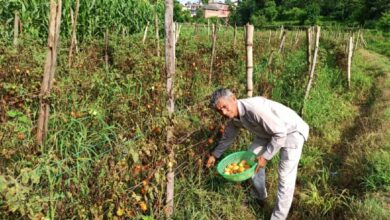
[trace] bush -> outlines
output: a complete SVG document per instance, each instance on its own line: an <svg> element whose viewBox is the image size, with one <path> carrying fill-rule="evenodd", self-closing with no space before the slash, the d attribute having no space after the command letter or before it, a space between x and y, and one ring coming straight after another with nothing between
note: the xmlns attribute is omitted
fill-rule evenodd
<svg viewBox="0 0 390 220"><path fill-rule="evenodd" d="M385 32L389 32L390 30L390 10L389 12L383 13L381 18L378 20L377 25L378 28Z"/></svg>

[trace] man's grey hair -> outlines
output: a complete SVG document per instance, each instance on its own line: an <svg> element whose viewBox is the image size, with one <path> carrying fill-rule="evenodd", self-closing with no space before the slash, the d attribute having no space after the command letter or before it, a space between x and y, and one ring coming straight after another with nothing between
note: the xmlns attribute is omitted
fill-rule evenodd
<svg viewBox="0 0 390 220"><path fill-rule="evenodd" d="M224 88L220 88L215 91L214 92L211 97L209 105L210 108L216 109L216 106L220 98L227 98L233 95L235 95L228 89Z"/></svg>

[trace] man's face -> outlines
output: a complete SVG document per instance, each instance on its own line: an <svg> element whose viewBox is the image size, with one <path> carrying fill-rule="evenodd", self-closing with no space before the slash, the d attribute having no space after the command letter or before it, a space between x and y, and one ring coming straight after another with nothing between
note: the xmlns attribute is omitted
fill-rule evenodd
<svg viewBox="0 0 390 220"><path fill-rule="evenodd" d="M238 116L238 112L237 101L234 95L231 96L226 98L223 98L225 97L219 99L216 105L216 111L223 116L230 119L234 118Z"/></svg>

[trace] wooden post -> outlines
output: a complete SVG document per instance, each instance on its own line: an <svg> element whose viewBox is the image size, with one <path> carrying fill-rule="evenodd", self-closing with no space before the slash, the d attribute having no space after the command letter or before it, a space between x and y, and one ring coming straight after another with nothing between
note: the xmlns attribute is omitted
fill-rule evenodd
<svg viewBox="0 0 390 220"><path fill-rule="evenodd" d="M316 37L314 53L313 57L312 66L310 70L309 82L308 82L304 98L304 104L307 99L308 98L311 87L313 81L315 70L316 63L319 46L320 32L320 27L318 26L316 26ZM303 107L301 113L303 113L304 109Z"/></svg>
<svg viewBox="0 0 390 220"><path fill-rule="evenodd" d="M69 49L68 62L68 66L71 67L72 63L73 51L74 49L77 45L77 36L76 38L77 30L77 24L79 9L79 0L76 0L76 4L75 13L73 16L73 11L74 10L70 9L71 19L71 44Z"/></svg>
<svg viewBox="0 0 390 220"><path fill-rule="evenodd" d="M273 59L273 55L275 51L273 50L275 49L271 49L271 50L268 60L267 66L270 67L272 63Z"/></svg>
<svg viewBox="0 0 390 220"><path fill-rule="evenodd" d="M271 43L272 31L270 29L269 33L269 37L268 42L269 45Z"/></svg>
<svg viewBox="0 0 390 220"><path fill-rule="evenodd" d="M181 25L177 22L176 21L175 28L176 28L175 33L175 44L177 44L180 34L181 29Z"/></svg>
<svg viewBox="0 0 390 220"><path fill-rule="evenodd" d="M210 21L211 20L207 19L207 35L210 36Z"/></svg>
<svg viewBox="0 0 390 220"><path fill-rule="evenodd" d="M307 30L306 34L307 38L307 59L308 73L310 73L310 71L312 64L312 27L309 27Z"/></svg>
<svg viewBox="0 0 390 220"><path fill-rule="evenodd" d="M281 53L282 49L283 49L286 37L286 31L283 31L283 32L279 48L278 53Z"/></svg>
<svg viewBox="0 0 390 220"><path fill-rule="evenodd" d="M173 169L174 157L174 146L172 142L173 136L173 124L172 119L174 111L174 87L175 65L175 24L173 21L173 0L165 0L165 56L167 83L166 85L167 89L167 98L168 96L167 105L168 116L167 135L166 146L169 151L169 158L167 178L167 183L166 208L164 209L167 219L171 218L173 213L174 201L174 179L175 173Z"/></svg>
<svg viewBox="0 0 390 220"><path fill-rule="evenodd" d="M355 39L357 39L355 41L355 45L353 49L354 49L354 51L358 49L358 45L360 37L360 33L361 35L360 31L359 29L357 35Z"/></svg>
<svg viewBox="0 0 390 220"><path fill-rule="evenodd" d="M246 59L247 79L247 95L250 97L254 96L253 95L253 38L254 26L247 23L246 28Z"/></svg>
<svg viewBox="0 0 390 220"><path fill-rule="evenodd" d="M42 145L44 139L47 133L48 129L48 124L50 109L50 105L49 101L47 97L50 93L53 83L56 64L57 56L57 49L59 42L60 25L61 21L62 0L51 0L50 3L49 27L48 42L48 49L44 69L44 74L40 92L39 97L39 112L37 130L37 141L39 145Z"/></svg>
<svg viewBox="0 0 390 220"><path fill-rule="evenodd" d="M234 51L236 47L236 42L237 30L237 26L235 23L234 30L234 34L233 45Z"/></svg>
<svg viewBox="0 0 390 220"><path fill-rule="evenodd" d="M360 35L360 38L362 43L364 47L367 47L367 44L364 38L363 37L363 31Z"/></svg>
<svg viewBox="0 0 390 220"><path fill-rule="evenodd" d="M109 59L108 51L109 47L109 32L107 27L104 35L105 41L105 56L104 58L106 67L108 67L109 61L108 63Z"/></svg>
<svg viewBox="0 0 390 220"><path fill-rule="evenodd" d="M14 34L13 45L16 46L17 46L18 42L19 30L20 19L19 18L19 12L17 11L15 12L14 25L14 31L13 36Z"/></svg>
<svg viewBox="0 0 390 220"><path fill-rule="evenodd" d="M350 84L351 78L351 66L352 62L353 48L353 37L352 35L349 39L348 50L348 65L347 70L348 84L348 88L350 88L351 82Z"/></svg>
<svg viewBox="0 0 390 220"><path fill-rule="evenodd" d="M144 30L144 33L142 43L145 44L146 39L148 30L149 22L147 22L147 24Z"/></svg>
<svg viewBox="0 0 390 220"><path fill-rule="evenodd" d="M295 39L293 46L294 45L295 47L297 45L299 40L299 35L300 31L299 28L296 34Z"/></svg>
<svg viewBox="0 0 390 220"><path fill-rule="evenodd" d="M212 51L210 64L209 79L209 85L211 85L212 81L213 66L215 54L216 52L216 41L217 36L216 32L217 32L215 24L212 24Z"/></svg>
<svg viewBox="0 0 390 220"><path fill-rule="evenodd" d="M159 36L159 30L158 19L158 15L156 11L155 16L155 32L156 36L155 34L156 38L156 48L157 56L160 57L160 51Z"/></svg>
<svg viewBox="0 0 390 220"><path fill-rule="evenodd" d="M279 37L279 40L281 40L284 33L284 27L282 24Z"/></svg>

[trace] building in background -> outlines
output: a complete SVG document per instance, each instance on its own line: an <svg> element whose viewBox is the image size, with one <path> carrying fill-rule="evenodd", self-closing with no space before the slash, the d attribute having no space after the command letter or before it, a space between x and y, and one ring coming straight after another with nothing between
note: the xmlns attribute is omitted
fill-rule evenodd
<svg viewBox="0 0 390 220"><path fill-rule="evenodd" d="M188 2L183 5L183 10L186 10L190 11L191 17L192 17L196 16L197 10L203 6L201 2L197 3L194 3Z"/></svg>
<svg viewBox="0 0 390 220"><path fill-rule="evenodd" d="M204 12L205 18L216 17L223 18L227 18L229 15L229 7L227 4L220 2L208 1L210 2L206 5L204 5Z"/></svg>

